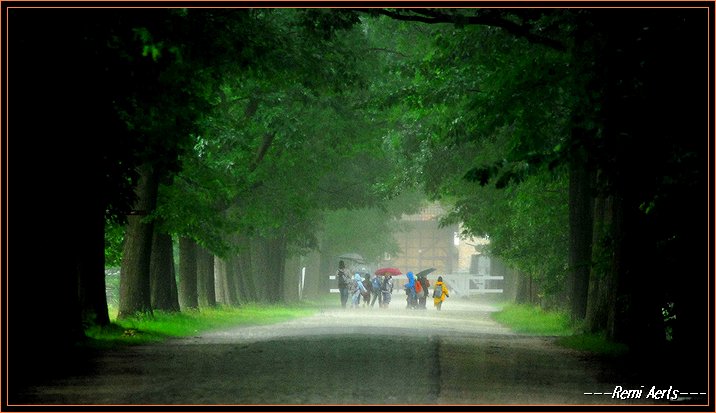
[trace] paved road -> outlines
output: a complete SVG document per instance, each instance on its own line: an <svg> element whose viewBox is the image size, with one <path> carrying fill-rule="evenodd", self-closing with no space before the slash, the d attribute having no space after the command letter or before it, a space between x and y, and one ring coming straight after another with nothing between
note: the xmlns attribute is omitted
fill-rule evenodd
<svg viewBox="0 0 716 413"><path fill-rule="evenodd" d="M654 401L643 398L620 400L610 396L584 393L611 393L619 383L604 364L584 354L555 346L552 338L517 335L492 321L489 316L494 307L451 298L441 312L430 309L422 311L393 308L385 310L363 308L355 310L327 309L314 316L274 325L233 328L160 344L106 352L92 358L61 379L29 388L17 400L26 404L207 405L375 404L382 405L504 405L647 404Z"/></svg>

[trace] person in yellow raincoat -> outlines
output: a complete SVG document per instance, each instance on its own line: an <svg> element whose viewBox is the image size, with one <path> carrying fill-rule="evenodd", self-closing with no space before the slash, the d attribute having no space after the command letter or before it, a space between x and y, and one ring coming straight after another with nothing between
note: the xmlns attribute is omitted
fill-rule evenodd
<svg viewBox="0 0 716 413"><path fill-rule="evenodd" d="M433 295L434 305L439 312L440 312L442 304L446 297L449 297L449 292L447 287L443 281L442 277L440 276L437 281L435 285L435 289Z"/></svg>

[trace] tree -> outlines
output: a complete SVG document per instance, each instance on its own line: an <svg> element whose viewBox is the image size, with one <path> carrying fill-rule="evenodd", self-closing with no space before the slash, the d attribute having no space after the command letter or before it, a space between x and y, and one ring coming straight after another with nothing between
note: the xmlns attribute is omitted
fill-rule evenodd
<svg viewBox="0 0 716 413"><path fill-rule="evenodd" d="M198 245L197 252L197 288L199 307L216 307L216 291L214 277L214 255L204 248Z"/></svg>
<svg viewBox="0 0 716 413"><path fill-rule="evenodd" d="M390 172L383 164L385 158L372 150L380 140L363 101L362 84L368 79L367 60L358 58L366 49L359 46L363 38L359 30L346 31L341 38L322 31L323 24L329 24L331 32L350 26L350 22L342 22L338 14L286 10L282 11L256 11L254 16L260 26L255 41L265 43L273 51L240 77L231 70L209 89L214 107L201 118L199 132L194 137L193 149L182 156L183 170L171 184L162 187L162 198L155 215L172 224L172 232L194 237L213 251L227 258L238 249L249 255L234 271L227 271L227 284L234 284L236 293L250 299L280 300L283 281L283 262L289 250L297 252L315 247L320 211L324 209L376 204L371 183ZM326 59L320 63L315 60L316 54L326 55ZM316 83L316 73L323 75L324 82ZM280 63L288 58L296 64L290 66ZM234 244L235 234L242 240L239 245ZM234 266L227 260L227 270ZM238 278L229 280L231 272Z"/></svg>
<svg viewBox="0 0 716 413"><path fill-rule="evenodd" d="M165 233L155 224L151 254L150 277L151 305L153 309L170 312L176 312L180 311L177 288L173 252L173 244L171 235Z"/></svg>
<svg viewBox="0 0 716 413"><path fill-rule="evenodd" d="M125 238L122 266L120 274L120 298L118 318L127 318L139 313L152 313L150 286L150 275L152 239L154 232L153 222L143 222L144 216L153 209L156 201L157 179L150 166L144 165L140 173L140 181L137 187L137 200L135 214L128 218L127 232Z"/></svg>
<svg viewBox="0 0 716 413"><path fill-rule="evenodd" d="M606 282L600 289L593 283L592 292L609 303L591 306L608 310L588 315L594 323L599 316L601 325L608 325L609 336L639 346L664 341L663 308L674 295L666 292L659 283L647 282L648 274L661 273L660 268L643 265L656 250L672 258L692 256L684 250L665 250L676 239L692 241L693 252L704 237L681 237L685 232L698 233L696 224L705 214L679 229L667 223L681 221L679 210L670 206L658 225L652 214L661 196L671 197L680 190L660 192L665 182L703 183L703 164L696 161L704 149L692 139L702 131L692 125L705 125L696 115L704 97L696 93L705 77L690 77L685 87L671 87L668 73L678 73L677 80L687 77L676 63L685 61L703 67L697 51L676 44L703 45L703 29L697 11L627 10L399 9L359 11L387 16L392 19L430 24L429 34L441 48L429 48L420 71L405 73L416 82L401 94L409 110L403 110L406 125L397 133L406 153L413 153L411 170L427 171L425 184L431 194L455 184L430 165L446 165L455 149L497 141L494 159L484 155L463 161L474 166L464 175L471 181L507 188L540 171L569 165L570 192L570 298L573 318L584 318L591 298L588 294L590 271ZM690 321L700 320L705 300L689 301L686 293L680 295ZM649 110L660 115L664 129L643 126L653 124ZM694 326L682 339L695 344L699 329ZM690 119L687 126L664 108ZM420 116L428 104L434 119ZM674 106L674 102L688 102L689 110ZM670 84L660 94L659 84ZM668 165L667 171L659 171L659 165ZM667 47L654 47L661 40ZM591 220L596 207L598 220ZM427 142L415 136L429 136ZM681 141L676 136L690 136Z"/></svg>
<svg viewBox="0 0 716 413"><path fill-rule="evenodd" d="M548 164L555 157L550 153L562 145L568 135L569 101L564 80L569 60L560 52L550 51L496 30L480 26L466 26L457 31L452 26L436 24L422 31L411 25L383 19L373 23L373 30L378 41L390 33L390 49L399 57L385 63L408 82L400 88L391 89L396 95L389 102L400 102L394 140L399 142L403 170L409 171L404 180L411 180L424 187L429 196L454 206L453 212L444 220L444 224L463 222L469 234L490 236L492 253L540 281L554 305L563 284L567 246L566 235L559 230L566 227L566 181L563 169L549 171ZM499 190L475 187L493 180Z"/></svg>
<svg viewBox="0 0 716 413"><path fill-rule="evenodd" d="M197 282L197 254L198 246L194 241L186 237L180 237L179 242L180 253L179 276L179 300L181 308L188 309L198 309L199 305Z"/></svg>

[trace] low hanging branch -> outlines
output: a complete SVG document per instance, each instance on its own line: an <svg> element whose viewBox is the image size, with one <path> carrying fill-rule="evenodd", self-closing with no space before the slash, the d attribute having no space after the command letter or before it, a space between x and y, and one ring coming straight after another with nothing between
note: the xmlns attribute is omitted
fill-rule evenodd
<svg viewBox="0 0 716 413"><path fill-rule="evenodd" d="M355 11L374 15L384 15L396 20L420 22L428 24L448 23L459 25L481 25L501 28L514 35L525 39L533 43L543 45L559 51L567 50L564 44L554 39L536 34L531 31L532 26L527 23L519 24L505 18L501 15L490 13L489 10L475 9L475 15L466 15L450 14L434 9L397 9L394 11L387 9L354 9Z"/></svg>
<svg viewBox="0 0 716 413"><path fill-rule="evenodd" d="M260 165L272 143L276 133L266 133L263 138L263 141L259 149L256 157L252 163L249 168L249 172L253 172Z"/></svg>

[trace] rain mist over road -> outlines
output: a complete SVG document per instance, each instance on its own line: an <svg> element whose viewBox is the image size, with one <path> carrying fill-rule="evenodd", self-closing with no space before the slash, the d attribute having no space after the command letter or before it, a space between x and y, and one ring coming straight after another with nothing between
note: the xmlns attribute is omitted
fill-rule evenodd
<svg viewBox="0 0 716 413"><path fill-rule="evenodd" d="M172 405L257 404L425 404L601 404L635 402L583 394L589 392L611 392L617 383L602 382L605 366L580 353L555 346L552 338L516 335L492 321L488 315L496 309L490 305L455 299L447 301L443 311L407 311L399 300L388 309L325 309L314 316L273 325L244 327L211 332L190 338L108 352L96 357L69 376L48 385L30 389L22 398L32 404L168 404Z"/></svg>

